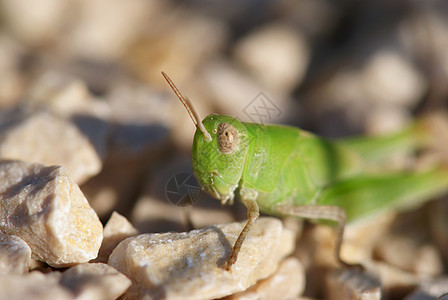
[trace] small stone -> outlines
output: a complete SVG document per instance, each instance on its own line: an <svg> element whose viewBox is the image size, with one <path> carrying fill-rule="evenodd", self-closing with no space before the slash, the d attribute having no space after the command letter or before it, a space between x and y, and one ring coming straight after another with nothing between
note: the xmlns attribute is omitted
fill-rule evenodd
<svg viewBox="0 0 448 300"><path fill-rule="evenodd" d="M405 295L412 291L423 280L428 276L417 276L416 274L404 271L394 266L387 264L383 262L371 261L372 260L363 263L367 270L367 273L375 275L376 277L380 279L382 287L382 293L386 295L396 295L396 298L402 299L404 295Z"/></svg>
<svg viewBox="0 0 448 300"><path fill-rule="evenodd" d="M233 245L246 222L210 226L210 227L185 233L146 234L126 239L116 247L111 256L108 263L131 278L133 285L124 295L124 299L129 299L133 297L144 297L148 299L157 299L162 296L171 299L207 299L221 297L245 290L257 281L271 275L277 268L279 262L287 255L292 252L294 245L294 236L292 232L283 229L280 221L273 218L260 218L251 229L242 247L235 265L228 272L223 268Z"/></svg>
<svg viewBox="0 0 448 300"><path fill-rule="evenodd" d="M0 10L3 11L4 21L7 28L19 39L35 46L38 46L50 41L54 43L60 36L65 27L64 24L68 19L71 9L69 9L71 1L45 0L38 3L34 1L26 0L8 0L0 2Z"/></svg>
<svg viewBox="0 0 448 300"><path fill-rule="evenodd" d="M299 296L303 293L305 286L305 273L304 268L300 261L293 257L291 257L284 260L280 265L278 270L272 275L266 279L260 281L245 291L225 298L227 300L241 300L264 299L293 299Z"/></svg>
<svg viewBox="0 0 448 300"><path fill-rule="evenodd" d="M96 174L101 170L101 161L95 149L90 142L79 130L75 125L53 114L46 112L38 112L28 115L26 115L21 112L16 112L13 117L3 119L0 123L0 158L5 159L14 159L40 163L46 165L60 165L66 168L77 184L81 183Z"/></svg>
<svg viewBox="0 0 448 300"><path fill-rule="evenodd" d="M309 51L308 46L304 38L300 33L282 24L270 24L251 33L237 44L235 50L235 55L238 60L249 69L254 76L259 79L263 86L269 87L276 91L289 92L300 83L308 65L309 57Z"/></svg>
<svg viewBox="0 0 448 300"><path fill-rule="evenodd" d="M67 174L64 168L57 166L46 167L39 164L34 164L18 161L0 161L0 232L19 236L32 248L32 257L37 260L45 262L54 267L64 267L88 261L96 257L101 244L103 228L96 214L90 206L79 188Z"/></svg>
<svg viewBox="0 0 448 300"><path fill-rule="evenodd" d="M31 259L31 250L29 246L20 238L16 236L0 234L0 275L5 274L19 274L24 273L29 271Z"/></svg>
<svg viewBox="0 0 448 300"><path fill-rule="evenodd" d="M72 291L76 298L86 300L90 299L94 300L98 299L115 299L124 293L128 289L132 282L124 275L109 265L101 263L84 263L71 268L63 273L60 284Z"/></svg>
<svg viewBox="0 0 448 300"><path fill-rule="evenodd" d="M420 72L413 66L411 62L398 52L391 50L384 49L376 52L364 68L362 75L362 83L369 98L375 101L382 102L405 107L413 107L421 98L427 86L427 82Z"/></svg>
<svg viewBox="0 0 448 300"><path fill-rule="evenodd" d="M404 299L407 300L428 300L432 299L436 300L444 300L448 299L448 277L442 277L430 280L423 283L413 292Z"/></svg>
<svg viewBox="0 0 448 300"><path fill-rule="evenodd" d="M96 60L110 61L115 60L124 55L127 49L135 40L145 27L146 29L145 21L154 19L160 11L159 6L163 6L157 1L141 1L137 0L125 1L116 1L112 2L105 0L93 1L78 1L77 17L73 19L72 30L67 34L66 38L65 51L73 55Z"/></svg>
<svg viewBox="0 0 448 300"><path fill-rule="evenodd" d="M200 76L209 89L210 97L219 108L222 113L239 119L246 122L252 122L265 124L274 123L286 118L291 109L287 94L283 92L275 91L257 83L254 79L248 76L230 64L224 61L215 61L206 65Z"/></svg>
<svg viewBox="0 0 448 300"><path fill-rule="evenodd" d="M58 272L53 272L48 274L44 274L38 271L34 271L23 275L15 274L0 276L0 299L17 300L29 299L38 300L45 300L49 299L68 300L74 299L73 295L71 294L69 290L59 285L60 273Z"/></svg>
<svg viewBox="0 0 448 300"><path fill-rule="evenodd" d="M99 254L95 262L102 262L106 263L108 261L109 257L113 250L120 242L129 237L134 236L138 234L138 230L124 217L118 213L114 211L111 216L109 220L106 224L103 231L103 239L99 253Z"/></svg>
<svg viewBox="0 0 448 300"><path fill-rule="evenodd" d="M378 258L383 260L404 270L416 273L416 274L437 275L442 272L442 261L436 248L432 244L416 245L412 239L396 236L386 236L376 248L376 254Z"/></svg>
<svg viewBox="0 0 448 300"><path fill-rule="evenodd" d="M326 298L334 300L341 299L381 299L381 282L375 277L367 273L353 270L336 270L327 276L327 287Z"/></svg>

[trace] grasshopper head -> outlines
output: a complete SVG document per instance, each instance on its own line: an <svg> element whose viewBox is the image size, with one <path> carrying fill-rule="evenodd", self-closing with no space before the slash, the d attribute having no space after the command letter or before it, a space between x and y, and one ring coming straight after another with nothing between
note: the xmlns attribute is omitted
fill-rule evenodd
<svg viewBox="0 0 448 300"><path fill-rule="evenodd" d="M233 201L234 196L234 192L237 187L243 172L246 156L248 149L248 133L246 128L241 122L234 118L226 116L214 115L207 116L202 122L198 114L188 99L182 95L169 77L162 71L163 75L172 89L186 109L197 129L194 137L193 148L193 167L194 173L202 188L213 196L219 199L225 204L228 200Z"/></svg>
<svg viewBox="0 0 448 300"><path fill-rule="evenodd" d="M205 128L211 135L211 140L207 140L201 130L197 129L194 137L193 146L193 168L195 176L204 190L214 197L219 199L224 203L233 200L234 192L237 187L242 175L248 147L248 135L246 127L238 120L231 117L219 115L209 115L202 122Z"/></svg>

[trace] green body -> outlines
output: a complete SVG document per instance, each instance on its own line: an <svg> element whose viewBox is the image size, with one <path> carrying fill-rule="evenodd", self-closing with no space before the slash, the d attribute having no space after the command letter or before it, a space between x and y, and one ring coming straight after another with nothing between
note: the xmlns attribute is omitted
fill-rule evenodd
<svg viewBox="0 0 448 300"><path fill-rule="evenodd" d="M212 142L205 142L202 132L197 130L194 138L193 151L193 166L195 175L203 188L213 196L225 202L232 199L236 193L242 199L248 198L255 199L261 211L273 215L279 215L278 206L333 205L341 207L346 211L348 222L384 211L414 203L421 202L448 189L448 171L444 169L433 169L421 172L389 172L377 168L377 163L397 149L416 148L421 144L420 132L413 127L398 134L382 137L329 141L293 127L244 123L232 117L217 115L209 115L202 122L212 137ZM220 123L229 123L238 130L239 141L237 149L231 154L222 154L218 148L217 128Z"/></svg>

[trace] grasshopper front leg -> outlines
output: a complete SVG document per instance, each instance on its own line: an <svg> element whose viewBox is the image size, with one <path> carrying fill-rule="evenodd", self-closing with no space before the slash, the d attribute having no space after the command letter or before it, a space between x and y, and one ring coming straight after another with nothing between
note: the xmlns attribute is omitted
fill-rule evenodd
<svg viewBox="0 0 448 300"><path fill-rule="evenodd" d="M344 209L338 206L322 205L293 206L292 206L278 205L274 207L275 213L285 216L297 217L311 219L317 219L334 221L338 223L337 232L337 239L335 247L335 257L339 264L345 267L359 269L364 270L363 266L359 264L351 264L344 261L340 256L341 248L346 220L346 214Z"/></svg>
<svg viewBox="0 0 448 300"><path fill-rule="evenodd" d="M254 223L259 217L259 209L258 205L256 201L252 199L242 199L242 203L243 202L247 208L247 212L248 220L245 226L239 235L232 249L229 259L226 264L225 269L229 270L236 261L240 250L243 243L250 229Z"/></svg>

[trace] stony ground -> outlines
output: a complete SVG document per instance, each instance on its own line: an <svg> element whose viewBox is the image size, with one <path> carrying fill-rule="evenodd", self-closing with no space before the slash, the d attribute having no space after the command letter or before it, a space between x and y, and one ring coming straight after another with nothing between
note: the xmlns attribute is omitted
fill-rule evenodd
<svg viewBox="0 0 448 300"><path fill-rule="evenodd" d="M222 268L247 216L243 204L225 206L201 192L191 171L191 146L195 128L187 113L169 89L160 72L165 71L204 117L211 112L230 115L247 122L292 124L330 138L361 134L380 134L399 130L424 114L436 114L438 132L431 152L393 157L388 167L423 165L447 156L448 44L448 5L443 1L349 1L335 0L225 1L97 0L0 0L0 299L287 299L435 299L448 291L448 218L448 203L443 197L406 212L392 212L348 226L341 255L348 261L364 263L366 272L339 268L333 259L334 228L295 220L262 216L253 227L232 270Z"/></svg>

